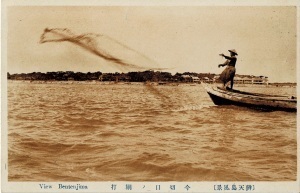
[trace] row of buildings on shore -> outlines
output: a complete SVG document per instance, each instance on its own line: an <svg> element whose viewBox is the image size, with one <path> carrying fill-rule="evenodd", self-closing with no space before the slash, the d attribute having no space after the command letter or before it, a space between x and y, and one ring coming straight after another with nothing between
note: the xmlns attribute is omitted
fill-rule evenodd
<svg viewBox="0 0 300 193"><path fill-rule="evenodd" d="M268 77L264 76L260 76L246 75L236 75L234 79L234 83L237 84L255 84L268 85L269 83ZM219 76L217 75L212 79L210 79L206 77L204 80L204 82L213 83L218 82L218 80Z"/></svg>
<svg viewBox="0 0 300 193"><path fill-rule="evenodd" d="M268 85L269 83L268 77L264 76L243 75L236 75L234 79L234 83L237 84L257 84ZM199 82L214 83L219 82L219 75L215 75L212 77L205 76L201 78L200 78L197 76L186 75L182 75L183 78L190 82Z"/></svg>
<svg viewBox="0 0 300 193"><path fill-rule="evenodd" d="M193 72L177 73L174 75L168 72L164 72L148 70L148 71L139 72L117 73L103 73L99 71L97 72L90 72L86 73L69 71L63 72L64 71L42 73L40 72L27 73L15 74L11 74L7 73L7 78L11 80L28 80L32 81L36 80L49 81L81 81L92 80L99 81L132 82L144 82L148 81L153 82L189 82L198 83L203 82L210 83L214 83L218 82L219 75L215 74L207 73L195 73ZM240 75L236 75L234 79L235 84L262 84L267 85L269 84L268 77L264 76Z"/></svg>

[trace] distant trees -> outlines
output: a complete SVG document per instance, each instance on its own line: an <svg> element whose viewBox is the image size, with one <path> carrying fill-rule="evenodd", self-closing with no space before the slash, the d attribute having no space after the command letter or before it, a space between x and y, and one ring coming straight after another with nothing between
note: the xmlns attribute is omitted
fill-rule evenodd
<svg viewBox="0 0 300 193"><path fill-rule="evenodd" d="M131 82L142 82L151 81L155 82L164 81L169 81L173 82L174 80L172 74L168 72L162 72L158 71L156 72L149 70L148 71L140 72L129 72L128 75L130 79Z"/></svg>
<svg viewBox="0 0 300 193"><path fill-rule="evenodd" d="M46 72L48 73L35 72L24 74L26 73L16 74L12 74L12 76L9 72L7 75L7 78L13 80L31 80L54 81L54 80L59 81L63 81L74 80L78 81L93 80L98 80L102 73L98 71L98 72L91 73L91 72L86 73L78 72L74 73L73 71L69 71L63 72L64 71L60 71L56 72Z"/></svg>
<svg viewBox="0 0 300 193"><path fill-rule="evenodd" d="M86 72L88 73L68 71L64 72L63 71L42 73L40 72L35 72L24 74L26 73L17 74L13 74L7 73L7 78L13 80L32 80L53 81L89 81L93 80L102 81L112 81L135 82L144 82L148 81L155 82L190 82L184 77L187 76L192 77L196 77L200 78L205 76L210 78L214 76L214 74L201 74L193 72L177 73L174 75L168 72L155 71L151 70L146 70L148 71L121 73L117 72L113 73L103 73L99 71L95 72Z"/></svg>

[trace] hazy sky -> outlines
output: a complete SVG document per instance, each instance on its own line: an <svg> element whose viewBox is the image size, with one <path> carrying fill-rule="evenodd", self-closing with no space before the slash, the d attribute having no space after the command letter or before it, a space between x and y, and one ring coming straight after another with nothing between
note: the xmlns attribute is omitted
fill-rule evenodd
<svg viewBox="0 0 300 193"><path fill-rule="evenodd" d="M261 75L268 76L271 82L296 82L296 51L297 9L293 6L286 7L228 6L151 6L146 7L138 6L122 6L116 7L94 6L86 7L80 6L58 7L26 6L22 7L9 7L7 11L8 25L7 69L9 73L60 71L73 71L92 72L96 71L107 72L121 71L114 63L106 61L69 42L39 44L40 37L45 28L68 28L76 34L90 33L103 34L112 38L148 57L155 61L159 65L153 65L153 68L169 68L165 70L173 73L180 72L199 72L221 73L224 68L218 68L217 65L226 61L218 54L223 53L228 56L228 49L236 49L238 53L237 74ZM139 61L136 61L135 65L139 65Z"/></svg>

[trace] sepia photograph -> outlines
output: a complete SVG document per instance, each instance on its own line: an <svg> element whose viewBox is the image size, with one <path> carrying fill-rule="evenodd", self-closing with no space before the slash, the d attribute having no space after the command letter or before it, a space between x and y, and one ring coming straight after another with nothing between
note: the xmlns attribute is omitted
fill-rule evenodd
<svg viewBox="0 0 300 193"><path fill-rule="evenodd" d="M49 182L59 190L88 191L88 182L110 182L105 192L122 191L158 192L162 191L203 192L187 182L211 182L209 192L252 192L261 191L254 182L299 183L297 174L297 17L298 6L289 4L278 6L225 5L143 4L82 5L73 3L64 5L20 4L6 6L1 25L5 25L2 44L2 111L2 148L2 178L9 183ZM185 182L180 190L174 183L149 187L144 184L132 186L130 182L139 184L143 182ZM47 185L39 183L34 187L42 192ZM127 182L122 190L117 182Z"/></svg>

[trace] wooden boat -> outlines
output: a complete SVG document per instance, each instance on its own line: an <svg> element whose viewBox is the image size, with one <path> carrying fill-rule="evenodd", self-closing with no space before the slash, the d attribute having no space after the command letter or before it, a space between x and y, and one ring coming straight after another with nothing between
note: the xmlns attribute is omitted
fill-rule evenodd
<svg viewBox="0 0 300 193"><path fill-rule="evenodd" d="M297 98L293 96L271 95L258 93L254 93L246 92L232 89L227 89L211 85L203 84L205 89L215 105L233 105L246 107L263 110L272 111L280 110L283 111L297 111Z"/></svg>

